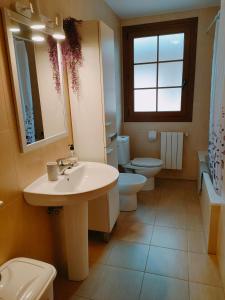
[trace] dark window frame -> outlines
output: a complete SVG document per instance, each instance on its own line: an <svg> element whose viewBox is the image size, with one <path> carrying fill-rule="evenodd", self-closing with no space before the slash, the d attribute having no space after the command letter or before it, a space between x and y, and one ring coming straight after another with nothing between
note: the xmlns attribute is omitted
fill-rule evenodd
<svg viewBox="0 0 225 300"><path fill-rule="evenodd" d="M124 96L124 121L127 122L191 122L192 120L195 76L196 54L197 41L198 19L196 16L195 18L181 19L170 21L153 23L123 27L122 31L123 39L123 74ZM133 59L134 55L133 42L134 38L152 36L171 34L175 34L178 33L185 33L184 42L184 55L182 96L181 105L181 111L177 112L169 111L171 112L134 112L134 63Z"/></svg>

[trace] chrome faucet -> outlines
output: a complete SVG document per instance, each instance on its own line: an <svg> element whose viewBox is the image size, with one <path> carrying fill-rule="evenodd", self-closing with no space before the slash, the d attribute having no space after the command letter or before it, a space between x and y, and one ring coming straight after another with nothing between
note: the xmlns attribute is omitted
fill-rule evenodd
<svg viewBox="0 0 225 300"><path fill-rule="evenodd" d="M65 175L65 171L68 169L70 169L76 165L77 163L77 161L73 159L73 156L72 155L67 157L57 159L56 161L59 169L59 174L61 175ZM72 145L68 145L70 150L74 150L74 146Z"/></svg>
<svg viewBox="0 0 225 300"><path fill-rule="evenodd" d="M74 165L74 164L71 160L71 162L69 161L70 157L63 157L65 158L60 158L56 160L59 170L59 174L61 175L65 175L65 171L68 169L71 169Z"/></svg>

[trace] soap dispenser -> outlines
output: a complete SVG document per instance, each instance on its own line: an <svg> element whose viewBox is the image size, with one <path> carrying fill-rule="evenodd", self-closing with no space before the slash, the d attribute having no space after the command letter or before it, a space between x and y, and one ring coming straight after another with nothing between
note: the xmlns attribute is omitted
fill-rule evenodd
<svg viewBox="0 0 225 300"><path fill-rule="evenodd" d="M70 151L71 157L74 157L75 156L74 145L73 144L69 144L68 146Z"/></svg>
<svg viewBox="0 0 225 300"><path fill-rule="evenodd" d="M73 144L69 144L68 147L69 147L70 155L70 159L69 159L73 164L74 166L77 165L78 161L78 158L75 154L74 146Z"/></svg>

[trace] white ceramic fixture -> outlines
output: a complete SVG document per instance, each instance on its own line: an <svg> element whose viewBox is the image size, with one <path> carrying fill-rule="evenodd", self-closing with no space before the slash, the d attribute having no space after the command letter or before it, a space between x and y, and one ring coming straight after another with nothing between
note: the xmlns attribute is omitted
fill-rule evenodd
<svg viewBox="0 0 225 300"><path fill-rule="evenodd" d="M118 186L119 184L120 202L120 211L132 211L137 209L137 192L139 192L144 185L146 183L147 179L146 177L138 174L124 173L120 173L119 177Z"/></svg>
<svg viewBox="0 0 225 300"><path fill-rule="evenodd" d="M56 270L52 265L39 261L27 258L16 258L7 262L0 267L0 299L3 300L53 300L53 281L56 275Z"/></svg>
<svg viewBox="0 0 225 300"><path fill-rule="evenodd" d="M68 271L69 279L72 280L79 281L85 279L88 275L89 270L88 263L88 201L98 197L104 194L116 185L119 173L114 167L102 163L88 162L79 162L78 165L70 170L67 170L65 175L59 177L58 181L48 181L47 174L39 178L24 190L24 195L27 202L32 205L41 206L64 206L65 232Z"/></svg>
<svg viewBox="0 0 225 300"><path fill-rule="evenodd" d="M155 187L155 181L154 177L161 171L163 165L163 161L159 159L153 158L147 157L149 158L135 158L132 160L130 160L130 151L129 136L118 136L117 140L118 150L118 157L119 165L121 165L127 173L134 173L138 174L143 175L148 178L145 184L142 189L143 190L153 190Z"/></svg>

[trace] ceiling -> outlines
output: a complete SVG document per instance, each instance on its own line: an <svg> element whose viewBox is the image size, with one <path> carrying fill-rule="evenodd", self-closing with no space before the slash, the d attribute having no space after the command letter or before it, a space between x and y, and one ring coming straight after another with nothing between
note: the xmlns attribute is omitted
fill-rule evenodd
<svg viewBox="0 0 225 300"><path fill-rule="evenodd" d="M220 4L220 0L105 0L106 2L120 18L124 19L125 18L130 18L144 16L159 14L174 11L178 11L196 9L205 7L216 6Z"/></svg>

